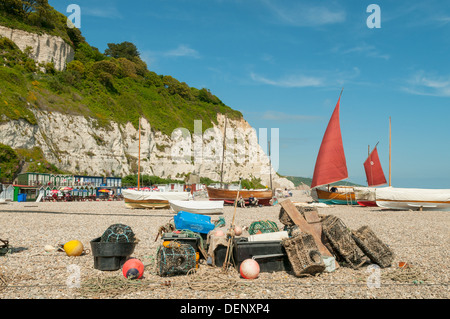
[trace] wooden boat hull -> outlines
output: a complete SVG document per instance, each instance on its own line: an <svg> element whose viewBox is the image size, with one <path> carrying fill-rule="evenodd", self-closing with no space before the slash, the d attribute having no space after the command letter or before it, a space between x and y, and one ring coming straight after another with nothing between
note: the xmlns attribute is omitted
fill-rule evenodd
<svg viewBox="0 0 450 319"><path fill-rule="evenodd" d="M158 208L161 209L165 209L170 207L169 201L165 200L133 200L125 198L124 199L124 200L126 207L134 209L154 209Z"/></svg>
<svg viewBox="0 0 450 319"><path fill-rule="evenodd" d="M169 200L183 200L188 201L190 197L190 193L186 192L151 192L135 190L123 190L122 193L126 207L135 209L139 208L142 209L169 208L170 206Z"/></svg>
<svg viewBox="0 0 450 319"><path fill-rule="evenodd" d="M213 200L217 201L218 200L223 201L227 204L234 204L237 196L238 190L234 190L220 189L211 187L207 187L208 197L209 195L209 200ZM239 196L242 196L244 200L245 200L247 204L251 194L254 198L258 199L258 204L266 206L271 206L272 194L272 190L239 190Z"/></svg>
<svg viewBox="0 0 450 319"><path fill-rule="evenodd" d="M320 189L316 189L317 196L320 203L324 203L330 205L356 205L358 204L355 198L355 196L354 192L342 193L329 191Z"/></svg>

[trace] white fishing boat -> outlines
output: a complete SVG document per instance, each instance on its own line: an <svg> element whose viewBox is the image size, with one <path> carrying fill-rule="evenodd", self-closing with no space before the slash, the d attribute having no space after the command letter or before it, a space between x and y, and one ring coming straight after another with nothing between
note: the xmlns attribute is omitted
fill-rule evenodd
<svg viewBox="0 0 450 319"><path fill-rule="evenodd" d="M124 198L125 205L129 208L169 208L170 206L169 201L173 200L182 201L188 201L193 198L190 192L165 192L149 191L129 189L121 190Z"/></svg>
<svg viewBox="0 0 450 319"><path fill-rule="evenodd" d="M212 215L223 214L224 201L198 201L170 200L169 203L171 208L177 213L181 211L190 212L190 213L206 215Z"/></svg>
<svg viewBox="0 0 450 319"><path fill-rule="evenodd" d="M389 119L389 182L388 187L376 188L373 191L370 195L375 197L375 202L378 207L395 210L408 210L431 211L450 211L450 189L430 189L408 188L398 188L392 187L391 178L391 119ZM375 177L381 178L381 182L372 184L381 184L383 181L383 176L379 173L375 173L376 169L373 172ZM377 169L381 171L381 166Z"/></svg>
<svg viewBox="0 0 450 319"><path fill-rule="evenodd" d="M376 203L378 207L397 210L419 210L442 211L450 211L450 189L427 189L386 187L384 188L376 188Z"/></svg>

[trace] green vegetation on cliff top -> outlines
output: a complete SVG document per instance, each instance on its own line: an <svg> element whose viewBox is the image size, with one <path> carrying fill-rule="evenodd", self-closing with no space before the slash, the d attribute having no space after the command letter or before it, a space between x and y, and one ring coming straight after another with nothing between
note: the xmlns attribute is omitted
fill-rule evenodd
<svg viewBox="0 0 450 319"><path fill-rule="evenodd" d="M132 43L108 44L108 49L103 53L88 44L78 29L67 28L67 18L49 6L46 0L33 1L15 0L5 0L0 6L1 15L0 25L37 33L46 33L60 36L75 49L75 60L68 63L64 71L58 72L52 63L37 65L31 58L31 47L23 52L9 39L0 37L0 121L5 121L22 119L32 124L37 124L33 109L83 116L92 120L94 126L109 128L112 122L123 124L131 122L137 129L139 118L144 117L150 122L153 131L159 131L170 136L174 129L182 127L194 132L194 120L202 120L204 131L217 123L217 113L225 114L229 119L240 119L243 115L227 106L206 88L199 89L191 87L168 75L159 75L149 70L146 64L140 57L138 50ZM31 7L24 5L33 3Z"/></svg>

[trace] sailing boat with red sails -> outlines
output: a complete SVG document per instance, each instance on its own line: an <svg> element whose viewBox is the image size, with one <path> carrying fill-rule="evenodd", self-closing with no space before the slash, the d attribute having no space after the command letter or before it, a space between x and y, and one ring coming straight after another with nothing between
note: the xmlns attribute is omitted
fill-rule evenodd
<svg viewBox="0 0 450 319"><path fill-rule="evenodd" d="M355 205L357 204L353 187L345 186L332 186L330 189L330 184L338 182L348 178L348 173L342 139L340 124L340 101L342 94L342 89L337 103L326 130L320 147L315 166L313 178L311 186L312 192L312 196L317 198L319 202L329 204L336 204Z"/></svg>
<svg viewBox="0 0 450 319"><path fill-rule="evenodd" d="M355 195L357 202L360 206L369 207L374 207L378 206L376 203L376 192L375 187L387 184L387 183L380 161L377 148L378 143L370 153L368 157L364 163L364 167L367 179L368 187L355 187L354 189Z"/></svg>

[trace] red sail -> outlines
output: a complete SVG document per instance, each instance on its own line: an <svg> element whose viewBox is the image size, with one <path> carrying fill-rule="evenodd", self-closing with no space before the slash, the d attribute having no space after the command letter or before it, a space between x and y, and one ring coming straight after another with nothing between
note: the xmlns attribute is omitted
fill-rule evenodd
<svg viewBox="0 0 450 319"><path fill-rule="evenodd" d="M368 185L369 186L378 186L383 185L387 183L384 173L382 169L378 154L378 153L376 146L364 163L364 166L366 174Z"/></svg>
<svg viewBox="0 0 450 319"><path fill-rule="evenodd" d="M330 120L322 141L315 167L311 188L336 182L347 178L348 174L342 139L339 119L340 101L340 96L337 103L337 104Z"/></svg>

